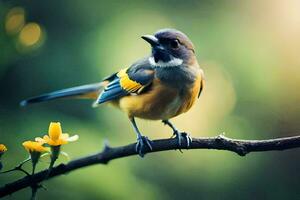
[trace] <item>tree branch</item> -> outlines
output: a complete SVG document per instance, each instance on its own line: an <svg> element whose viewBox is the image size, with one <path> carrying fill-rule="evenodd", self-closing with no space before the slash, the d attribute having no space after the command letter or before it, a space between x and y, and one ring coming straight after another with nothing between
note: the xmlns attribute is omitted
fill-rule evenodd
<svg viewBox="0 0 300 200"><path fill-rule="evenodd" d="M92 155L73 160L66 164L61 164L53 168L48 177L47 174L47 170L44 170L31 176L27 176L11 183L7 184L0 188L0 198L8 195L27 187L30 187L44 181L45 177L48 179L88 166L96 164L106 164L110 161L116 159L136 155L135 147L135 143L124 146L112 148L106 144L102 152ZM223 135L218 135L220 136L213 137L193 138L190 147L187 149L209 149L224 150L234 152L241 156L244 156L251 152L282 150L296 148L300 147L300 136L289 137L265 140L240 140L227 138ZM178 149L177 138L169 139L154 140L152 145L153 149L150 153Z"/></svg>

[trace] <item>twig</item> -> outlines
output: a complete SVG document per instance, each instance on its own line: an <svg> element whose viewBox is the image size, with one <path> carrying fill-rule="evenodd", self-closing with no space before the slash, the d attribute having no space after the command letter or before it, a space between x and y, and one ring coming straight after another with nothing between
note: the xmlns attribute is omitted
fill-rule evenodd
<svg viewBox="0 0 300 200"><path fill-rule="evenodd" d="M20 163L19 165L12 169L1 172L0 173L1 174L7 173L15 171L20 171L27 175L27 176L31 176L30 175L27 171L22 168L23 165L27 162L31 160L31 158L29 158L25 160Z"/></svg>
<svg viewBox="0 0 300 200"><path fill-rule="evenodd" d="M241 156L244 156L251 152L256 152L291 149L300 147L300 136L289 137L265 140L240 140L227 138L223 135L218 135L220 136L213 137L193 138L190 147L187 149L207 149L224 150L234 152ZM96 164L106 164L110 161L116 159L136 155L135 147L136 143L118 147L110 148L106 142L102 152L70 161L66 164L61 164L52 168L51 172L47 178L48 179L88 166ZM18 191L22 189L44 181L44 179L49 170L44 170L31 176L27 176L11 183L7 184L0 188L0 197L3 197ZM154 140L152 144L153 149L150 153L178 149L177 138L170 139Z"/></svg>

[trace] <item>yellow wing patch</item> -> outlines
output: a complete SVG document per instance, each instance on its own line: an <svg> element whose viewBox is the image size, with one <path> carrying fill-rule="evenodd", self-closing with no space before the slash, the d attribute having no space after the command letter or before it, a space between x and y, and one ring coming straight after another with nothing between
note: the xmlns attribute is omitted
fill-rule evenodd
<svg viewBox="0 0 300 200"><path fill-rule="evenodd" d="M133 80L131 80L126 72L128 68L124 69L121 69L123 70L119 71L117 75L120 79L120 86L125 90L131 93L133 93L137 92L144 87L143 85Z"/></svg>

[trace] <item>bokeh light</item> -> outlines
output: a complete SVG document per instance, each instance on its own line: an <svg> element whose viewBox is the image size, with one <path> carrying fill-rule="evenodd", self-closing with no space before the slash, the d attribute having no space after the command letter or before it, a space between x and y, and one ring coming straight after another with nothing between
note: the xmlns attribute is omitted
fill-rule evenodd
<svg viewBox="0 0 300 200"><path fill-rule="evenodd" d="M7 33L12 35L17 33L21 30L24 25L25 21L25 12L23 8L19 7L14 7L7 13L5 23L5 29Z"/></svg>
<svg viewBox="0 0 300 200"><path fill-rule="evenodd" d="M25 25L21 31L19 36L19 40L22 45L26 47L28 47L36 45L41 41L42 35L42 30L40 26L36 23L29 23Z"/></svg>

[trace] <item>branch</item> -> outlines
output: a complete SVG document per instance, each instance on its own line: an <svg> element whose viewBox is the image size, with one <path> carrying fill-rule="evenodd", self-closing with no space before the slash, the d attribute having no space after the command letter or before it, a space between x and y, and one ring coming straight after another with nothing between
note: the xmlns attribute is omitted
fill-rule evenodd
<svg viewBox="0 0 300 200"><path fill-rule="evenodd" d="M135 147L136 143L135 143L124 146L112 148L106 144L102 152L74 160L66 164L60 164L52 169L50 174L47 177L48 170L44 170L31 176L27 176L11 183L7 184L0 188L0 197L4 197L27 187L30 187L44 181L45 177L48 179L88 166L96 164L106 164L110 161L116 159L136 155ZM234 152L241 156L244 156L251 152L282 150L296 148L300 147L300 136L289 137L265 140L240 140L227 138L223 135L218 135L220 136L213 137L193 138L190 147L186 149L207 149L224 150ZM153 149L150 153L171 150L175 150L179 148L176 137L172 139L168 139L154 140L152 144Z"/></svg>

